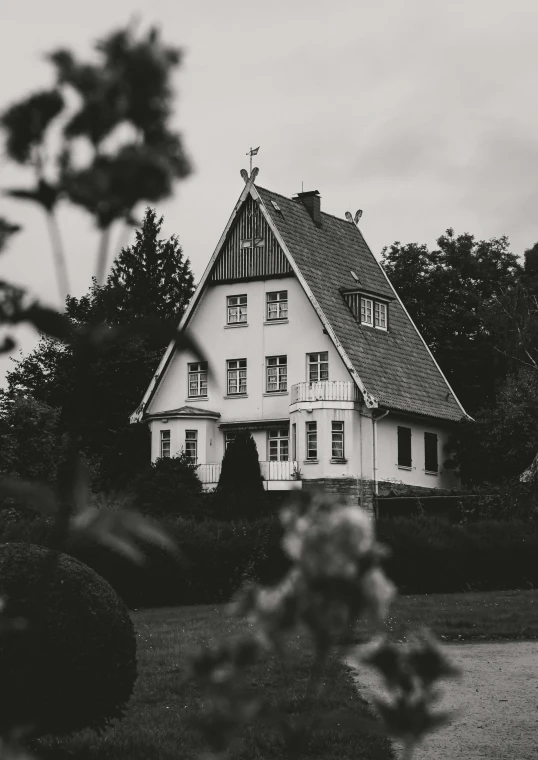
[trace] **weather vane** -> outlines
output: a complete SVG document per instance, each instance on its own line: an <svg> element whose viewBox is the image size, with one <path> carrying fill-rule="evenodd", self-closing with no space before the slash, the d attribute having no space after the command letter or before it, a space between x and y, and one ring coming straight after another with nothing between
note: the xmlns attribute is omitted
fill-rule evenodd
<svg viewBox="0 0 538 760"><path fill-rule="evenodd" d="M259 145L256 149L250 148L249 152L246 155L250 156L250 174L252 174L252 156L257 155L260 147Z"/></svg>

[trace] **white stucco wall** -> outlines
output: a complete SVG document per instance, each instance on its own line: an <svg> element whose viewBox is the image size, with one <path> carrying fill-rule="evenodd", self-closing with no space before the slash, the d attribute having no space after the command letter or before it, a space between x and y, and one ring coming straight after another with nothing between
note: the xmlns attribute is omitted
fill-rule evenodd
<svg viewBox="0 0 538 760"><path fill-rule="evenodd" d="M324 351L329 353L329 380L350 381L350 376L295 276L255 282L216 285L208 288L192 318L189 329L207 357L215 377L208 382L208 399L188 398L188 363L197 359L187 351L175 355L147 411L151 414L188 405L217 412L221 415L217 421L201 418L154 420L150 423L152 434L152 460L160 456L160 429L171 430L171 455L178 453L185 446L185 430L198 430L198 463L221 463L224 452L224 434L218 427L218 423L263 420L290 419L290 458L292 458L291 424L297 424L297 461L303 478L352 477L374 480L372 421L349 402L339 409L332 403L312 404L312 413L304 406L290 415L290 389L293 384L307 381L307 354ZM453 488L459 485L457 478L442 467L446 456L443 449L448 437L448 427L441 422L424 422L392 412L377 423L377 480L434 488ZM266 395L266 357L286 354L288 361L287 393ZM247 358L247 397L226 397L226 360ZM266 324L266 292L288 290L288 322ZM232 327L226 326L226 296L244 294L248 297L248 326ZM401 469L397 463L397 425L412 428L412 470ZM345 421L345 463L331 463L331 420ZM424 471L424 432L437 433L439 472L436 476ZM306 421L318 422L318 463L306 463ZM269 458L266 430L254 430L253 435L261 461Z"/></svg>
<svg viewBox="0 0 538 760"><path fill-rule="evenodd" d="M290 423L297 423L297 454L298 466L303 478L310 479L332 477L336 478L353 477L359 477L360 457L360 425L358 412L354 409L313 408L311 413L303 409L290 415ZM344 457L347 462L332 462L332 421L344 422ZM306 423L317 421L317 445L318 453L317 462L307 461L306 456Z"/></svg>
<svg viewBox="0 0 538 760"><path fill-rule="evenodd" d="M350 376L329 337L323 333L323 327L295 276L269 280L211 286L204 295L189 325L192 336L197 340L208 359L215 376L209 383L207 399L189 399L187 383L188 373L187 363L197 360L187 352L178 353L173 359L147 411L151 414L188 405L220 412L219 422L230 422L265 419L270 420L289 417L290 389L293 384L307 380L307 354L326 350L329 355L329 380L350 381ZM266 356L288 355L288 389L286 394L266 394ZM226 360L247 358L247 397L231 398L226 395ZM266 292L288 290L288 323L265 323ZM248 296L248 326L230 327L226 325L226 296L243 294ZM223 434L218 432L212 450L207 452L209 462L219 462L223 454ZM267 459L265 432L255 432L260 459ZM201 426L201 420L187 423L194 429L194 423ZM178 431L184 430L185 426L178 425Z"/></svg>
<svg viewBox="0 0 538 760"><path fill-rule="evenodd" d="M161 439L161 430L170 430L170 456L178 456L185 447L185 430L194 430L198 431L198 463L220 462L222 455L218 459L214 452L221 435L217 428L214 420L208 419L200 419L170 418L165 422L161 419L149 421L151 436L151 455L152 461L160 457Z"/></svg>
<svg viewBox="0 0 538 760"><path fill-rule="evenodd" d="M449 428L440 422L432 421L421 421L405 416L390 412L386 417L377 422L378 469L377 476L377 481L389 481L424 487L449 489L459 487L459 480L451 470L446 470L442 465L448 457L443 449L449 437ZM409 470L398 467L398 442L397 429L398 425L411 429L412 468ZM439 473L436 475L425 472L424 432L436 433L438 437L438 451ZM364 422L368 425L368 421L363 418Z"/></svg>

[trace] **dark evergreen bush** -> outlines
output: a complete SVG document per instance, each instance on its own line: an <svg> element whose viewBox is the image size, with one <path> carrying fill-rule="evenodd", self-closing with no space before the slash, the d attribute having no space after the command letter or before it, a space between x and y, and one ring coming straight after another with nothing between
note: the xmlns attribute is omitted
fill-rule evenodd
<svg viewBox="0 0 538 760"><path fill-rule="evenodd" d="M261 474L256 444L251 434L246 431L240 431L230 443L227 448L223 459L221 472L216 491L217 501L225 518L235 517L239 518L253 514L258 516L265 501L265 491Z"/></svg>
<svg viewBox="0 0 538 760"><path fill-rule="evenodd" d="M44 588L41 582L47 551L35 545L10 543L0 545L0 596L6 599L5 616L12 618L22 617L28 621L27 630L4 633L0 640L0 732L13 725L33 725L35 736L47 734L61 735L88 727L103 731L115 718L121 718L132 693L137 674L136 661L136 641L133 626L126 606L106 581L84 564L64 554L58 554L54 572Z"/></svg>
<svg viewBox="0 0 538 760"><path fill-rule="evenodd" d="M133 491L133 506L141 512L159 515L188 516L196 511L197 497L202 493L202 485L196 473L196 465L191 464L186 455L183 453L176 457L167 457L158 459L147 468L135 481Z"/></svg>

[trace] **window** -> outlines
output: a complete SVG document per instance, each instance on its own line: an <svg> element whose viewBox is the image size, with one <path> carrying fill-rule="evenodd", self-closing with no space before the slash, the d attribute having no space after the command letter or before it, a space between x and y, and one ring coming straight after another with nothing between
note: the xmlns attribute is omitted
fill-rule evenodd
<svg viewBox="0 0 538 760"><path fill-rule="evenodd" d="M235 440L236 434L235 432L230 431L226 431L225 434L225 449L226 451L231 442Z"/></svg>
<svg viewBox="0 0 538 760"><path fill-rule="evenodd" d="M412 464L411 445L411 428L398 426L397 430L398 440L398 466L400 467L411 468Z"/></svg>
<svg viewBox="0 0 538 760"><path fill-rule="evenodd" d="M170 457L171 438L170 434L170 430L160 430L160 458Z"/></svg>
<svg viewBox="0 0 538 760"><path fill-rule="evenodd" d="M332 421L332 460L344 460L344 422L338 422Z"/></svg>
<svg viewBox="0 0 538 760"><path fill-rule="evenodd" d="M376 298L375 296L367 296L355 291L344 293L344 297L348 306L356 319L362 324L381 330L388 330L388 305L385 300Z"/></svg>
<svg viewBox="0 0 538 760"><path fill-rule="evenodd" d="M287 356L280 356L276 357L267 357L267 393L285 392L287 389Z"/></svg>
<svg viewBox="0 0 538 760"><path fill-rule="evenodd" d="M288 430L284 428L285 429L276 429L268 432L269 461L287 461L289 456L289 435Z"/></svg>
<svg viewBox="0 0 538 760"><path fill-rule="evenodd" d="M297 458L297 427L296 423L292 423L292 459L294 462Z"/></svg>
<svg viewBox="0 0 538 760"><path fill-rule="evenodd" d="M387 330L387 308L386 304L376 301L374 304L374 326L379 329Z"/></svg>
<svg viewBox="0 0 538 760"><path fill-rule="evenodd" d="M314 422L306 422L306 460L317 460L317 422L313 421Z"/></svg>
<svg viewBox="0 0 538 760"><path fill-rule="evenodd" d="M425 468L426 472L434 473L438 473L438 441L437 434L426 432L424 435L425 463Z"/></svg>
<svg viewBox="0 0 538 760"><path fill-rule="evenodd" d="M325 381L329 379L328 366L328 352L323 352L319 353L308 354L308 376L309 382Z"/></svg>
<svg viewBox="0 0 538 760"><path fill-rule="evenodd" d="M361 298L361 324L373 325L373 300L365 298Z"/></svg>
<svg viewBox="0 0 538 760"><path fill-rule="evenodd" d="M247 359L239 359L235 360L227 360L227 391L228 395L233 395L246 394L247 390Z"/></svg>
<svg viewBox="0 0 538 760"><path fill-rule="evenodd" d="M247 295L240 295L236 296L227 296L227 324L245 324L247 321Z"/></svg>
<svg viewBox="0 0 538 760"><path fill-rule="evenodd" d="M241 249L252 248L252 238L246 239L241 240L240 245ZM264 238L260 237L256 237L254 241L256 247L264 247L265 243Z"/></svg>
<svg viewBox="0 0 538 760"><path fill-rule="evenodd" d="M271 292L267 293L267 321L288 319L288 291L279 291L277 292Z"/></svg>
<svg viewBox="0 0 538 760"><path fill-rule="evenodd" d="M197 448L198 438L196 430L185 430L185 453L188 460L191 464L197 464Z"/></svg>
<svg viewBox="0 0 538 760"><path fill-rule="evenodd" d="M207 362L188 363L188 398L196 397L207 396L207 381L208 367Z"/></svg>

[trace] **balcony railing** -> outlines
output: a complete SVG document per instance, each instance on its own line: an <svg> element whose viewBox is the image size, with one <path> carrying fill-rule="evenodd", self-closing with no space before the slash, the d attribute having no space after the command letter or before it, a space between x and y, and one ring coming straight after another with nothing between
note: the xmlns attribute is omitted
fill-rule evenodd
<svg viewBox="0 0 538 760"><path fill-rule="evenodd" d="M354 401L359 399L358 387L352 382L348 381L319 381L317 382L303 382L295 384L291 388L291 392L290 403L322 401Z"/></svg>
<svg viewBox="0 0 538 760"><path fill-rule="evenodd" d="M296 479L294 473L298 470L296 461L260 461L260 468L263 478L267 481L290 481ZM219 480L222 464L202 464L198 466L197 471L198 476L203 484L215 483Z"/></svg>

